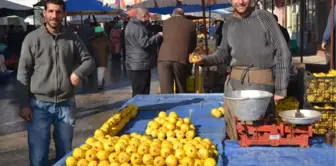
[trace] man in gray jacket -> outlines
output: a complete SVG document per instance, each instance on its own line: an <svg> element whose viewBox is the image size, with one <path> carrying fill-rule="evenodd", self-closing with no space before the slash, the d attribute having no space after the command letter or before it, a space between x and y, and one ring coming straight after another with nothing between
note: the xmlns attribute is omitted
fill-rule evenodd
<svg viewBox="0 0 336 166"><path fill-rule="evenodd" d="M132 18L130 22L127 25L125 32L126 61L126 67L130 74L132 85L132 95L134 96L138 94L150 94L151 70L153 66L153 50L155 51L157 46L162 40L163 36L159 34L152 36L148 30L147 27L149 24L150 19L150 15L147 9L137 8L136 11L136 18Z"/></svg>
<svg viewBox="0 0 336 166"><path fill-rule="evenodd" d="M72 150L72 142L75 120L75 110L74 89L78 84L80 79L85 77L91 73L95 66L93 59L87 50L81 39L75 34L63 30L61 23L65 15L65 4L63 0L46 0L44 13L45 21L45 25L27 35L23 43L21 55L19 63L17 78L18 82L18 90L20 106L20 116L27 121L28 140L30 163L31 166L43 166L48 165L48 157L50 141L50 128L52 123L54 126L53 134L56 150L56 160L60 159ZM78 62L80 63L79 67L73 71L73 67Z"/></svg>

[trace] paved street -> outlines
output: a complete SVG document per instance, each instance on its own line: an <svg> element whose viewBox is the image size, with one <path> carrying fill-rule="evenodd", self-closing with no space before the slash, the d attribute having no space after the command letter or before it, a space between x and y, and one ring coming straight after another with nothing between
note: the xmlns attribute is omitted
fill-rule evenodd
<svg viewBox="0 0 336 166"><path fill-rule="evenodd" d="M73 142L74 147L83 143L87 137L93 134L93 131L96 129L105 121L126 101L131 98L131 89L125 69L122 63L113 62L113 65L110 61L109 67L106 73L106 86L105 90L99 91L93 90L96 88L91 88L88 90L78 89L79 94L76 95L77 109L78 107L77 120L75 130L75 134ZM14 85L8 85L10 86L1 87L0 93L3 94L0 98L0 108L1 112L0 121L0 166L23 166L28 165L28 157L27 134L25 130L24 122L18 115L18 110L17 101L15 100ZM158 83L156 70L154 68L152 75L151 93L158 93ZM50 147L51 153L49 154L51 163L55 155L54 146L52 143ZM94 85L90 85L89 87L94 87Z"/></svg>

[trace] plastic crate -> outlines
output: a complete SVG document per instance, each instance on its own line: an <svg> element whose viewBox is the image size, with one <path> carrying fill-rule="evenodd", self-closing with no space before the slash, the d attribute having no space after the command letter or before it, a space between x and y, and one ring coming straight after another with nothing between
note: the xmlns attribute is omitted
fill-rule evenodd
<svg viewBox="0 0 336 166"><path fill-rule="evenodd" d="M305 82L304 87L305 85L305 92L304 99L306 104L323 103L335 103L336 101L336 77L317 77L313 76L313 74L309 72L307 72L306 71L304 80Z"/></svg>
<svg viewBox="0 0 336 166"><path fill-rule="evenodd" d="M336 105L335 103L333 104L317 104L312 107L312 109L320 111L322 114L320 119L321 120L313 124L313 133L318 135L322 135L324 134L330 129L334 131L336 131L336 114L335 107L336 109Z"/></svg>

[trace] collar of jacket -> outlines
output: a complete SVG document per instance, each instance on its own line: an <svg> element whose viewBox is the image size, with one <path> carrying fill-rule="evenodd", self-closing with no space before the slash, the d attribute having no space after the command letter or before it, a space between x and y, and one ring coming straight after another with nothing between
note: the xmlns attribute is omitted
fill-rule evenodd
<svg viewBox="0 0 336 166"><path fill-rule="evenodd" d="M65 33L66 30L63 25L61 25L59 33L55 35L49 32L45 24L44 23L41 27L41 29L42 27L44 32L53 36L57 36L61 34Z"/></svg>

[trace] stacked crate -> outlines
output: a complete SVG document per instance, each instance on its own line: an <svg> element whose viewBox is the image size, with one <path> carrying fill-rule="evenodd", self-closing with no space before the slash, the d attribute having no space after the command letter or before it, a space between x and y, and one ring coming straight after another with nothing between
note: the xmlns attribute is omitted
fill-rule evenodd
<svg viewBox="0 0 336 166"><path fill-rule="evenodd" d="M336 131L336 114L335 110L336 104L335 106L336 100L336 71L331 71L328 73L316 73L312 74L308 72L305 77L305 108L313 109L321 111L322 115L320 121L314 124L313 129L314 134L324 135L328 130Z"/></svg>

